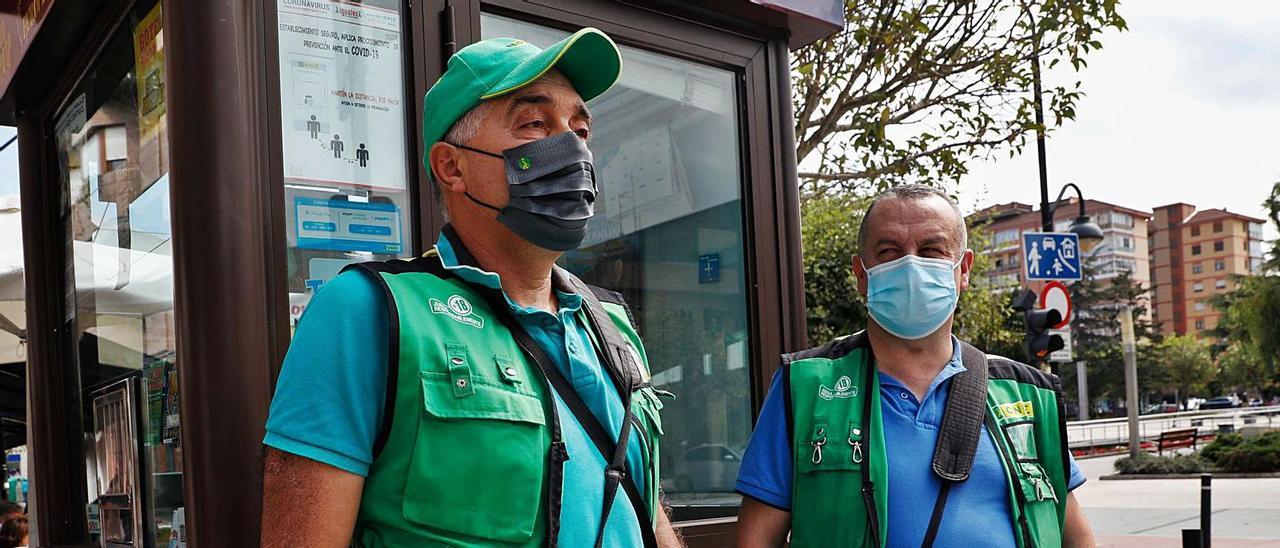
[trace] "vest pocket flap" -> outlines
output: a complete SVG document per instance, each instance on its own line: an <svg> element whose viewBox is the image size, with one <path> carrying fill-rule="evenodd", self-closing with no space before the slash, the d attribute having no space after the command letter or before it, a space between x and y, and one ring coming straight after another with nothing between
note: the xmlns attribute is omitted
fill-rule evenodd
<svg viewBox="0 0 1280 548"><path fill-rule="evenodd" d="M500 386L492 386L476 377L472 378L465 393L459 392L455 382L448 373L429 371L420 371L424 412L431 416L445 420L482 419L522 422L540 425L546 425L544 408L540 399Z"/></svg>

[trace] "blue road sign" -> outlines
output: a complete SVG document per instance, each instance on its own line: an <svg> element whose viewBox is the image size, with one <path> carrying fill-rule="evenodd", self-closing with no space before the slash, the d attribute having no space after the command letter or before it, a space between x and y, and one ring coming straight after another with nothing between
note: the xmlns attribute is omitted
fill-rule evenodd
<svg viewBox="0 0 1280 548"><path fill-rule="evenodd" d="M1060 233L1026 232L1023 236L1022 246L1027 280L1081 280L1081 256L1078 236L1073 233Z"/></svg>
<svg viewBox="0 0 1280 548"><path fill-rule="evenodd" d="M720 255L717 253L699 256L699 284L712 283L720 282Z"/></svg>

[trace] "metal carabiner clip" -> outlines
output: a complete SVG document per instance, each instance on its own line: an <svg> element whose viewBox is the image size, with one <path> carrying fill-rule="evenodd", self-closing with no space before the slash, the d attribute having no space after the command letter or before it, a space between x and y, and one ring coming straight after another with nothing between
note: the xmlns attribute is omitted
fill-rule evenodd
<svg viewBox="0 0 1280 548"><path fill-rule="evenodd" d="M820 440L816 440L812 441L813 451L811 458L812 464L819 464L823 461L822 448L826 444L826 439L825 437Z"/></svg>
<svg viewBox="0 0 1280 548"><path fill-rule="evenodd" d="M863 460L863 453L862 449L861 442L850 439L849 442L852 447L852 463L861 463Z"/></svg>

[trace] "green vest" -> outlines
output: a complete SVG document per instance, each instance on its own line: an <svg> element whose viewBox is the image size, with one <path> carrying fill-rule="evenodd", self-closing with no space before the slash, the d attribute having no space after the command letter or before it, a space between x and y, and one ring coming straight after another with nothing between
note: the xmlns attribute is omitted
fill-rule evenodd
<svg viewBox="0 0 1280 548"><path fill-rule="evenodd" d="M793 456L792 547L883 546L893 517L886 514L889 474L886 464L879 385L867 337L861 332L814 349L783 356L784 379ZM1007 475L1015 536L1022 547L1057 547L1061 545L1067 493L1068 460L1059 404L1059 379L1024 364L996 356L987 356L963 343L965 372L954 377L933 463L934 472L960 482L968 478L981 425L985 424L998 450ZM965 375L980 375L968 378L971 396L966 397L956 391ZM948 432L968 432L967 446L956 436Z"/></svg>
<svg viewBox="0 0 1280 548"><path fill-rule="evenodd" d="M483 290L444 270L434 250L422 258L353 265L375 278L387 297L391 330L388 394L374 460L364 486L353 543L370 548L389 546L554 546L558 534L563 462L569 458L554 426L573 417L559 418L549 384L539 368L522 350L486 300ZM645 502L650 517L657 516L659 411L662 405L651 385L645 381L633 391L632 422L645 447ZM585 295L581 320L598 330L612 329L623 334L648 381L643 349L620 295L593 287L592 292L613 323L606 326L589 324ZM557 276L572 276L559 270Z"/></svg>

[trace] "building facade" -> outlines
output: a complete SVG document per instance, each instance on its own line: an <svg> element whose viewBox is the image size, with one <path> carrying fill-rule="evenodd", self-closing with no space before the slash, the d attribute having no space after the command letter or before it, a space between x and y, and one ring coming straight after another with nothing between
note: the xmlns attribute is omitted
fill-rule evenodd
<svg viewBox="0 0 1280 548"><path fill-rule="evenodd" d="M1095 200L1085 200L1085 212L1103 229L1104 239L1084 259L1083 264L1092 269L1096 280L1108 280L1128 271L1134 279L1150 288L1150 267L1148 251L1148 223L1151 213ZM988 207L970 216L970 223L986 223L983 228L988 238L986 251L994 260L993 268L988 272L986 281L996 288L1005 289L1036 285L1025 283L1025 259L1021 247L1022 233L1042 231L1041 211L1030 205L1014 202ZM1056 209L1054 218L1055 231L1066 231L1079 212L1078 202L1073 199L1070 203L1064 202Z"/></svg>
<svg viewBox="0 0 1280 548"><path fill-rule="evenodd" d="M585 245L561 262L589 282L619 291L630 303L647 346L655 383L681 397L667 405L661 469L674 520L694 546L730 546L740 500L732 491L737 465L781 353L806 348L789 52L843 28L843 2L768 0L642 1L570 0L246 0L223 2L176 0L15 0L0 9L0 123L17 126L25 268L25 364L13 364L25 392L25 443L30 457L32 546L165 546L184 528L191 547L255 546L261 520L261 444L275 377L311 294L348 263L421 255L431 247L444 223L422 163L422 98L456 49L488 37L510 36L544 47L585 26L599 27L618 42L626 63L617 86L591 103L599 200Z"/></svg>
<svg viewBox="0 0 1280 548"><path fill-rule="evenodd" d="M1211 303L1212 296L1231 291L1234 287L1234 277L1255 274L1260 271L1263 260L1263 220L1219 209L1196 210L1195 205L1176 203L1156 208L1152 223L1150 260L1153 272L1152 280L1154 292L1154 320L1164 334L1200 334L1217 326L1220 314Z"/></svg>

